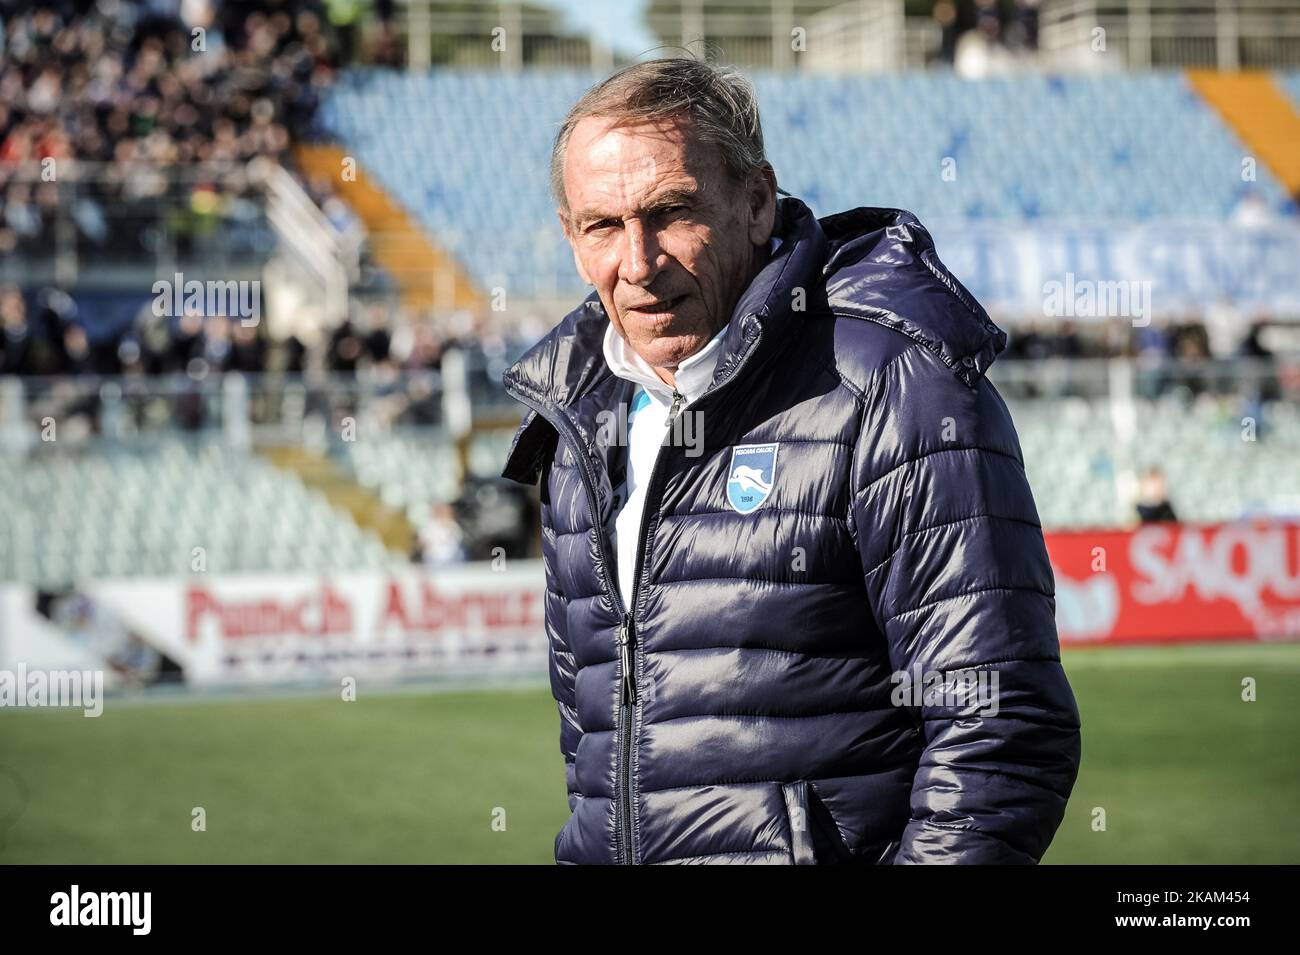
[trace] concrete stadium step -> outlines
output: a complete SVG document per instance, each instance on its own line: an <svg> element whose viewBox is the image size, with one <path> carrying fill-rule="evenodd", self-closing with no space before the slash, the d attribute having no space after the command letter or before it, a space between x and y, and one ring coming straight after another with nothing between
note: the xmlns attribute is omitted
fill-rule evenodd
<svg viewBox="0 0 1300 955"><path fill-rule="evenodd" d="M299 446L275 446L261 449L259 453L277 468L296 475L304 485L322 494L330 504L348 513L357 525L376 534L388 550L409 555L415 537L415 530L403 512L389 507L371 491L357 483L346 470L326 456Z"/></svg>
<svg viewBox="0 0 1300 955"><path fill-rule="evenodd" d="M342 179L346 152L337 146L312 144L295 147L295 159L310 176L325 178L361 219L369 233L369 243L375 261L390 273L400 290L403 303L416 309L438 305L459 309L479 309L485 299L469 276L446 251L433 242L416 220L388 195L381 185L358 166L355 181Z"/></svg>
<svg viewBox="0 0 1300 955"><path fill-rule="evenodd" d="M1188 72L1189 81L1199 94L1237 135L1256 158L1278 178L1293 197L1300 197L1300 117L1284 92L1269 73L1256 71L1228 72L1209 70L1193 70Z"/></svg>

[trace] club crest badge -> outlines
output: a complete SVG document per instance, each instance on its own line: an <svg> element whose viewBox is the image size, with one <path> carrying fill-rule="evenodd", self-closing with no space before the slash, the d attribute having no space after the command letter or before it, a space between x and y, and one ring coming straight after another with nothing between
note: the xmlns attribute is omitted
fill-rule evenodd
<svg viewBox="0 0 1300 955"><path fill-rule="evenodd" d="M736 511L743 514L750 513L764 503L771 493L776 478L776 460L779 443L734 446L726 490L727 502Z"/></svg>

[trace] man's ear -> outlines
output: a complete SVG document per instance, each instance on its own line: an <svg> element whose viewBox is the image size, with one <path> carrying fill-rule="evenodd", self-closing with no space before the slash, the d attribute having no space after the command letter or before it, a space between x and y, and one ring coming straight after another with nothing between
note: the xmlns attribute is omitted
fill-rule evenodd
<svg viewBox="0 0 1300 955"><path fill-rule="evenodd" d="M563 210L557 207L556 212L561 224L564 235L570 245L576 269L583 282L588 285L594 285L587 273L579 256L573 234L570 228L569 218Z"/></svg>
<svg viewBox="0 0 1300 955"><path fill-rule="evenodd" d="M770 164L764 163L754 174L750 181L746 194L749 226L749 237L751 244L764 247L770 239L775 225L777 184L774 171Z"/></svg>

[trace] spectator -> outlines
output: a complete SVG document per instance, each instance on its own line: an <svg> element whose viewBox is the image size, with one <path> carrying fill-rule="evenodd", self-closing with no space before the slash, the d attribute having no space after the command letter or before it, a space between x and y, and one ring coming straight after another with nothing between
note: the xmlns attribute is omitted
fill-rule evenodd
<svg viewBox="0 0 1300 955"><path fill-rule="evenodd" d="M940 28L941 34L940 57L943 62L951 66L955 62L957 41L960 33L956 3L951 0L939 0L932 9L932 18Z"/></svg>
<svg viewBox="0 0 1300 955"><path fill-rule="evenodd" d="M1138 518L1143 523L1166 522L1176 522L1177 518L1168 496L1167 485L1162 471L1159 467L1151 466L1140 479L1138 500L1136 506Z"/></svg>
<svg viewBox="0 0 1300 955"><path fill-rule="evenodd" d="M430 567L457 564L465 560L464 536L450 504L439 501L431 506L428 519L419 530L412 555L414 560Z"/></svg>
<svg viewBox="0 0 1300 955"><path fill-rule="evenodd" d="M351 320L347 319L334 331L331 337L328 360L328 366L331 371L343 373L355 373L363 354L364 345Z"/></svg>
<svg viewBox="0 0 1300 955"><path fill-rule="evenodd" d="M995 5L991 0L978 0L976 28L963 33L957 41L954 64L956 74L967 79L976 79L1008 73L1015 68L1014 58L1003 43L1001 25Z"/></svg>
<svg viewBox="0 0 1300 955"><path fill-rule="evenodd" d="M1013 48L1029 51L1036 51L1038 47L1039 27L1039 10L1042 0L1015 0L1014 9L1007 27L1007 37L1009 45Z"/></svg>

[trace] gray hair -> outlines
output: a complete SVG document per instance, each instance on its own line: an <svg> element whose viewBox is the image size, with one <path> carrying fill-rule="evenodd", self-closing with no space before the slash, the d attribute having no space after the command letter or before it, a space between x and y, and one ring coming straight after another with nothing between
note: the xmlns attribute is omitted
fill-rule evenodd
<svg viewBox="0 0 1300 955"><path fill-rule="evenodd" d="M550 162L551 189L558 206L567 213L569 209L563 181L566 150L572 131L581 119L594 116L608 117L623 123L658 120L685 113L701 142L715 145L720 150L725 169L736 183L743 183L758 169L767 164L756 96L751 83L736 70L688 57L671 57L635 63L616 72L583 95L568 112L555 139Z"/></svg>

